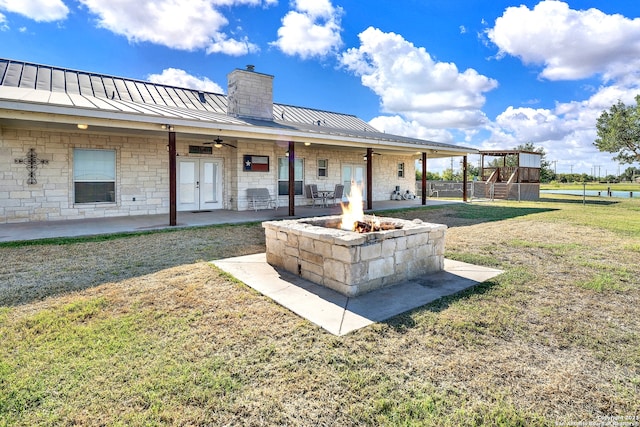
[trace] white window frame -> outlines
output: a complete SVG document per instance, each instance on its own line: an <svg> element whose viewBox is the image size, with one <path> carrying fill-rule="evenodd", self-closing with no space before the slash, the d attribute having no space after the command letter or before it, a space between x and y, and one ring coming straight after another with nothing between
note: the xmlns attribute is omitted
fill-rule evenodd
<svg viewBox="0 0 640 427"><path fill-rule="evenodd" d="M397 174L398 178L405 178L405 163L403 162L399 162L397 168Z"/></svg>
<svg viewBox="0 0 640 427"><path fill-rule="evenodd" d="M73 184L74 204L116 203L116 188L117 158L115 149L73 148L73 173L72 171ZM101 195L87 200L86 195L78 191L78 187L93 183L103 186L95 193ZM96 163L87 167L79 163L85 161L83 158L90 155L91 152L103 154L102 159L97 159Z"/></svg>
<svg viewBox="0 0 640 427"><path fill-rule="evenodd" d="M328 159L317 159L317 177L320 178L328 178ZM321 165L322 162L324 162L324 165ZM321 171L325 171L322 174Z"/></svg>
<svg viewBox="0 0 640 427"><path fill-rule="evenodd" d="M289 157L278 157L278 169L277 173L278 185L278 196L288 195L288 165ZM304 195L304 158L295 158L294 161L294 179L295 195ZM287 191L283 193L285 186Z"/></svg>

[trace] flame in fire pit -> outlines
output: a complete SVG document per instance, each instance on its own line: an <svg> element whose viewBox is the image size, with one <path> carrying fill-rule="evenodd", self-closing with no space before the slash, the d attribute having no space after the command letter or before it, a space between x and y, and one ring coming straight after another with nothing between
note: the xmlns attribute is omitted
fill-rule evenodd
<svg viewBox="0 0 640 427"><path fill-rule="evenodd" d="M346 230L354 231L358 221L364 221L363 198L362 187L354 182L352 180L350 193L347 197L348 201L348 205L341 203L342 213L342 221L339 228Z"/></svg>
<svg viewBox="0 0 640 427"><path fill-rule="evenodd" d="M350 194L347 197L349 203L346 205L341 203L342 211L342 220L339 228L346 230L362 233L381 230L381 224L379 219L374 216L365 217L363 206L363 187L352 181Z"/></svg>

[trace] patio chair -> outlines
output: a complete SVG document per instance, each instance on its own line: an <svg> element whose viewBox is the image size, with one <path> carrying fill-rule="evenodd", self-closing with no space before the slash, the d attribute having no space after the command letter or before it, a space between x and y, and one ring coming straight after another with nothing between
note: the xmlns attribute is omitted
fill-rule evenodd
<svg viewBox="0 0 640 427"><path fill-rule="evenodd" d="M312 206L314 206L315 208L316 202L322 203L322 199L320 198L318 194L317 185L315 184L307 184L309 185L305 185L305 187L306 197L312 200Z"/></svg>
<svg viewBox="0 0 640 427"><path fill-rule="evenodd" d="M326 199L328 201L333 200L334 207L339 201L341 203L344 192L344 185L340 184L336 184L335 187L334 191L328 195Z"/></svg>

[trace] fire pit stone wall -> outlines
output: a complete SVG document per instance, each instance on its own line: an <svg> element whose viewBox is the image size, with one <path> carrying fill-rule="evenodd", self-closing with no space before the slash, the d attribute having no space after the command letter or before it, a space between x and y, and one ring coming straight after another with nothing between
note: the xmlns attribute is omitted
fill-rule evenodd
<svg viewBox="0 0 640 427"><path fill-rule="evenodd" d="M265 229L267 263L275 267L281 268L315 283L332 289L349 297L357 296L376 289L389 286L433 272L442 270L444 266L444 251L445 225L397 219L384 218L386 225L390 222L399 228L361 234L336 228L340 221L340 216L262 222Z"/></svg>

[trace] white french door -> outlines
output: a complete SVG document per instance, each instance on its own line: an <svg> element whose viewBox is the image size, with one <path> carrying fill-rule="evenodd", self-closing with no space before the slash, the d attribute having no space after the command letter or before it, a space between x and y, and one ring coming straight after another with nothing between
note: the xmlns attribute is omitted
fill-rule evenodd
<svg viewBox="0 0 640 427"><path fill-rule="evenodd" d="M344 185L344 189L345 201L347 196L351 194L351 183L353 182L359 186L362 190L363 194L363 200L366 200L366 174L365 167L361 165L350 165L346 164L342 166L342 180Z"/></svg>
<svg viewBox="0 0 640 427"><path fill-rule="evenodd" d="M177 211L194 211L214 209L220 209L223 207L222 192L222 161L213 159L183 158L179 158L177 166L177 174L178 178L177 187Z"/></svg>

